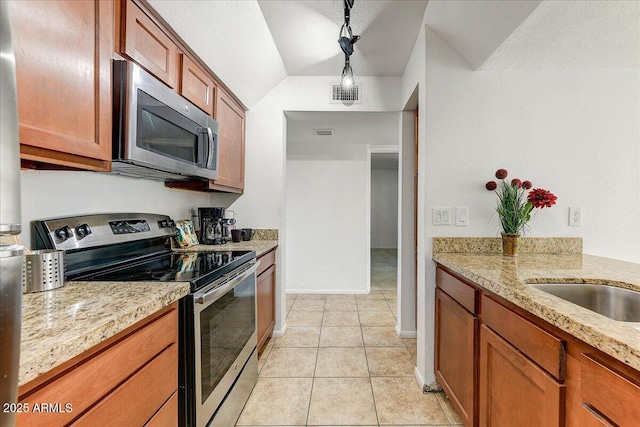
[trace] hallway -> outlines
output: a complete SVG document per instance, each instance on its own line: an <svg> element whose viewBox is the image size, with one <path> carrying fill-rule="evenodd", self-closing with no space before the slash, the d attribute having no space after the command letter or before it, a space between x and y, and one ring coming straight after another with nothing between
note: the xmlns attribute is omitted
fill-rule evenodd
<svg viewBox="0 0 640 427"><path fill-rule="evenodd" d="M415 379L416 339L400 339L395 331L396 291L380 291L365 295L287 295L288 328L284 338L273 339L268 343L259 360L259 379L238 421L237 426L340 426L435 425L440 426L461 425L461 421L443 393L423 394Z"/></svg>
<svg viewBox="0 0 640 427"><path fill-rule="evenodd" d="M397 288L397 248L371 248L371 291L395 291Z"/></svg>

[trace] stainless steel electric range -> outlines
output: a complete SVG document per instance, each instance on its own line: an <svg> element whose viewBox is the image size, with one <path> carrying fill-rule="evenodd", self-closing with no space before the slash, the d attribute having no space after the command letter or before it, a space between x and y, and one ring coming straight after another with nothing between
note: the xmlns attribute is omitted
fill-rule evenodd
<svg viewBox="0 0 640 427"><path fill-rule="evenodd" d="M65 249L65 280L86 281L134 281L157 282L177 281L190 283L190 294L180 300L179 370L179 422L181 426L233 426L257 380L256 285L257 264L254 251L225 251L190 253L176 253L171 251L170 238L175 235L174 222L166 215L132 213L107 214L78 216L34 221L34 249Z"/></svg>

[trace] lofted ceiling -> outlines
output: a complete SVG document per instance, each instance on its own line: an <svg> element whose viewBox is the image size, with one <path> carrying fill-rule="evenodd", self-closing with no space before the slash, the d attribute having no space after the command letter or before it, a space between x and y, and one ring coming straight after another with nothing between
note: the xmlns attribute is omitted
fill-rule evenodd
<svg viewBox="0 0 640 427"><path fill-rule="evenodd" d="M472 0L355 0L351 19L353 32L362 36L351 59L356 81L358 76L402 76L423 22L460 54L473 70L524 68L544 69L625 67L640 68L640 1ZM249 109L288 76L339 76L344 63L344 57L337 43L340 27L343 21L343 0L146 0L163 17Z"/></svg>
<svg viewBox="0 0 640 427"><path fill-rule="evenodd" d="M299 1L257 0L288 74L296 76L314 76L339 75L344 65L344 55L337 42L341 26L344 21L343 0ZM351 64L356 75L373 76L402 76L418 35L427 4L427 0L356 0L351 11L351 26L354 34L361 35L362 39L355 44L355 51L351 58Z"/></svg>

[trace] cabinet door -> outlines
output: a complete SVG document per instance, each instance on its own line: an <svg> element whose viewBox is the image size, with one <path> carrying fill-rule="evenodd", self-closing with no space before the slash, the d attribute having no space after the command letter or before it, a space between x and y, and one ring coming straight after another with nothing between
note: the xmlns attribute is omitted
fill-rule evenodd
<svg viewBox="0 0 640 427"><path fill-rule="evenodd" d="M207 113L208 115L213 116L214 110L215 93L216 87L212 79L186 55L182 54L182 67L180 90L180 94Z"/></svg>
<svg viewBox="0 0 640 427"><path fill-rule="evenodd" d="M242 108L236 104L234 100L222 90L218 89L218 94L215 107L216 107L215 119L219 122L219 145L218 149L219 157L219 175L218 179L214 181L214 185L225 187L226 191L237 192L241 193L244 186L244 147L245 143L244 136L245 135L244 124L245 114Z"/></svg>
<svg viewBox="0 0 640 427"><path fill-rule="evenodd" d="M435 371L436 377L460 415L466 427L475 425L476 402L475 397L477 372L475 360L475 340L478 320L448 295L440 289L436 289L436 311L435 330L436 337L435 360Z"/></svg>
<svg viewBox="0 0 640 427"><path fill-rule="evenodd" d="M257 327L258 343L257 348L259 352L262 347L271 334L275 323L275 265L273 265L257 278Z"/></svg>
<svg viewBox="0 0 640 427"><path fill-rule="evenodd" d="M481 427L517 426L538 427L564 426L564 387L520 352L486 326L482 324L480 332L479 416Z"/></svg>
<svg viewBox="0 0 640 427"><path fill-rule="evenodd" d="M109 170L111 155L111 59L113 52L113 1L88 0L68 1L14 1L10 3L16 62L21 156L23 160L94 170Z"/></svg>
<svg viewBox="0 0 640 427"><path fill-rule="evenodd" d="M126 9L124 15L124 35L121 53L134 61L172 88L177 89L177 65L178 47L151 18L149 18L133 1L129 0L124 3Z"/></svg>

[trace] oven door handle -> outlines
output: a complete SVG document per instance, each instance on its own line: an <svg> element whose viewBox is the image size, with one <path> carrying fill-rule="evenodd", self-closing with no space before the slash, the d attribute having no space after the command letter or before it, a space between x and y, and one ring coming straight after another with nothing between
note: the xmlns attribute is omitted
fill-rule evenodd
<svg viewBox="0 0 640 427"><path fill-rule="evenodd" d="M196 293L194 296L195 301L200 304L207 304L215 301L232 289L244 281L246 278L255 273L261 262L262 261L258 261L238 275L230 277L229 281L214 289L203 293Z"/></svg>

